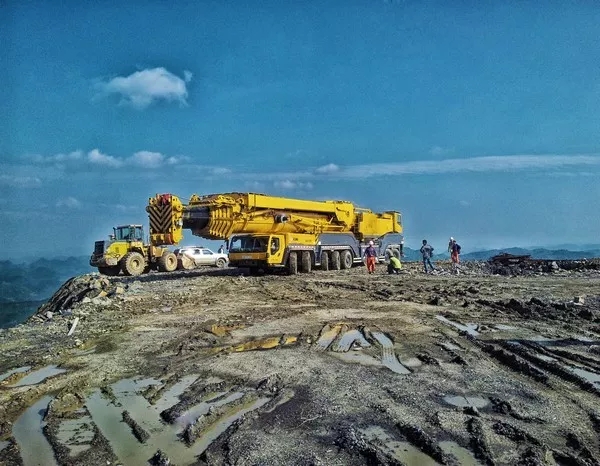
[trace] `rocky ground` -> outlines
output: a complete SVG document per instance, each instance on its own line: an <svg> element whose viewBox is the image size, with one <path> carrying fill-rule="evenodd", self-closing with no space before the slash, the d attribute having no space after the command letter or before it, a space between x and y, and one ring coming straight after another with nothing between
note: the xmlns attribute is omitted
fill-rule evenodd
<svg viewBox="0 0 600 466"><path fill-rule="evenodd" d="M343 271L281 276L246 277L233 270L197 270L132 278L89 275L73 278L28 323L0 333L0 464L96 465L100 464L321 465L471 464L598 465L600 461L600 271L594 266L559 263L498 266L475 262L464 264L461 275L423 275L420 264L406 263L403 275L386 275L384 265L372 276L362 267Z"/></svg>

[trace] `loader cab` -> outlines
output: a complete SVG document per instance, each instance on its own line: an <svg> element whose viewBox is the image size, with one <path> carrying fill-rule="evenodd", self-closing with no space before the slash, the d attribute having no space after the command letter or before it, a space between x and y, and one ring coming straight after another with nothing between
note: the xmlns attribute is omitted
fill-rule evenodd
<svg viewBox="0 0 600 466"><path fill-rule="evenodd" d="M144 234L142 225L125 225L113 228L114 234L114 239L117 241L123 241L130 242L134 241L139 242L143 242Z"/></svg>

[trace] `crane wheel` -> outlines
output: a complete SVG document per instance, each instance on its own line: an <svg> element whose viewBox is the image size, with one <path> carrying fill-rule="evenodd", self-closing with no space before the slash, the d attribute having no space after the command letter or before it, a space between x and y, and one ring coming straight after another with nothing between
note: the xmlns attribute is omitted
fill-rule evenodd
<svg viewBox="0 0 600 466"><path fill-rule="evenodd" d="M290 275L294 275L298 273L298 260L297 253L295 252L291 252L289 253L288 262L288 274Z"/></svg>
<svg viewBox="0 0 600 466"><path fill-rule="evenodd" d="M145 260L143 256L138 252L129 252L122 260L121 267L124 274L130 276L136 276L142 274L145 268Z"/></svg>
<svg viewBox="0 0 600 466"><path fill-rule="evenodd" d="M321 264L320 266L321 270L326 271L330 270L329 269L329 256L327 252L325 251L321 253Z"/></svg>
<svg viewBox="0 0 600 466"><path fill-rule="evenodd" d="M331 269L334 270L340 270L341 268L340 254L339 251L332 251L331 254Z"/></svg>
<svg viewBox="0 0 600 466"><path fill-rule="evenodd" d="M117 276L120 272L120 270L119 266L109 266L107 267L98 267L98 270L100 274L108 276Z"/></svg>
<svg viewBox="0 0 600 466"><path fill-rule="evenodd" d="M158 270L162 272L171 272L177 269L177 259L176 255L172 252L165 252L158 260Z"/></svg>
<svg viewBox="0 0 600 466"><path fill-rule="evenodd" d="M305 273L310 273L312 269L312 263L311 256L309 251L302 251L301 256L301 271Z"/></svg>
<svg viewBox="0 0 600 466"><path fill-rule="evenodd" d="M340 253L340 263L341 269L350 269L352 266L353 261L351 252L349 250L345 250Z"/></svg>

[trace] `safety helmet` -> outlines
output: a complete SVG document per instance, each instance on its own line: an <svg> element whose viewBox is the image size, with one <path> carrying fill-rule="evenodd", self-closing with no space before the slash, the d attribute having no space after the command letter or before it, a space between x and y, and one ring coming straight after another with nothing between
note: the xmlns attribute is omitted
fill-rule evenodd
<svg viewBox="0 0 600 466"><path fill-rule="evenodd" d="M450 237L450 241L454 241L454 238L452 237Z"/></svg>
<svg viewBox="0 0 600 466"><path fill-rule="evenodd" d="M371 241L369 241L369 245L372 246L374 245L374 243L371 239Z"/></svg>

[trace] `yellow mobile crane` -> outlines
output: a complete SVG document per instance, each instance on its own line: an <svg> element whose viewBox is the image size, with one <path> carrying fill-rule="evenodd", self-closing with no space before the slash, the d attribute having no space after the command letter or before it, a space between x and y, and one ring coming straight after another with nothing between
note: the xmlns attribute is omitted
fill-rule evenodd
<svg viewBox="0 0 600 466"><path fill-rule="evenodd" d="M347 269L362 262L363 253L369 242L373 241L380 259L401 255L403 246L401 215L395 211L377 213L357 207L346 201L317 201L294 199L251 193L224 193L199 196L194 194L186 205L177 196L170 194L158 194L150 199L146 209L149 215L151 244L177 244L183 239L183 229L190 229L194 235L213 240L228 240L230 266L248 268L252 271L285 268L289 274L309 272L314 268L325 270Z"/></svg>

